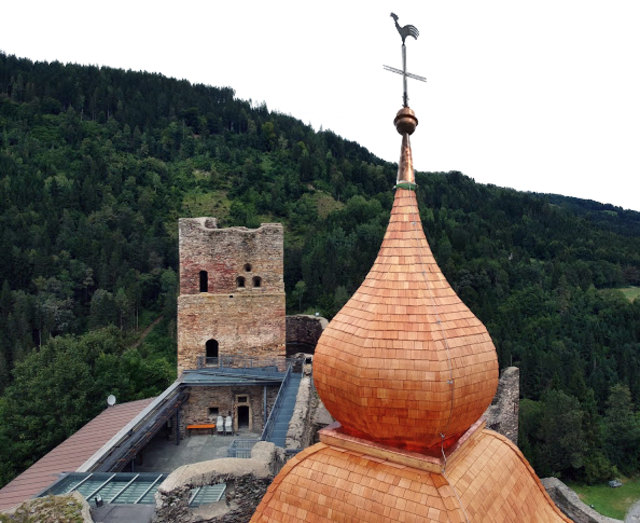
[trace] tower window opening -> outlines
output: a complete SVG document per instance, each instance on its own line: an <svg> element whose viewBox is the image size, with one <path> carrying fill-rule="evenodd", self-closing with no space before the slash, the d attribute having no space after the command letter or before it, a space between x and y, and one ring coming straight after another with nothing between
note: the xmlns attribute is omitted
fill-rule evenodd
<svg viewBox="0 0 640 523"><path fill-rule="evenodd" d="M250 272L252 269L252 268L251 264L248 263L244 265L244 269L246 272Z"/></svg>
<svg viewBox="0 0 640 523"><path fill-rule="evenodd" d="M245 286L245 278L241 276L238 276L236 279L236 286L239 288L244 288Z"/></svg>
<svg viewBox="0 0 640 523"><path fill-rule="evenodd" d="M206 353L207 363L216 363L210 360L218 358L219 350L219 344L217 340L213 339L209 339L206 343Z"/></svg>
<svg viewBox="0 0 640 523"><path fill-rule="evenodd" d="M252 282L253 280L253 287L261 287L261 278L257 276L254 276Z"/></svg>
<svg viewBox="0 0 640 523"><path fill-rule="evenodd" d="M208 275L207 271L202 270L204 271L200 271L199 276L200 292L208 292Z"/></svg>

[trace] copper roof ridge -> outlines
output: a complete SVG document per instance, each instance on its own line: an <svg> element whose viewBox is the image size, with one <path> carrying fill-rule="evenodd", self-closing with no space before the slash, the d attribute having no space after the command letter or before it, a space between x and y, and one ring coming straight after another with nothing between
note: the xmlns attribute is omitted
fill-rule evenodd
<svg viewBox="0 0 640 523"><path fill-rule="evenodd" d="M387 445L374 440L360 438L344 432L340 423L336 421L318 432L320 441L328 446L341 448L400 465L439 474L444 473L447 465L461 450L473 441L482 433L486 426L484 419L480 418L449 448L443 452L443 457L434 456Z"/></svg>
<svg viewBox="0 0 640 523"><path fill-rule="evenodd" d="M450 488L454 495L457 502L458 508L461 510L465 520L465 523L472 523L468 515L463 502L462 501L461 496L456 487L456 484L452 482L446 474L446 470L443 469L442 474L441 474L445 481L446 481L446 485Z"/></svg>

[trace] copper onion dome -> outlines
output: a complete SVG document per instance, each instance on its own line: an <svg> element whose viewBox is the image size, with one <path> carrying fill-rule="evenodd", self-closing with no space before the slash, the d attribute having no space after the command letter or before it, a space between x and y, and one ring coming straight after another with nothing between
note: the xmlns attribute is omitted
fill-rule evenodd
<svg viewBox="0 0 640 523"><path fill-rule="evenodd" d="M396 191L389 224L376 260L361 286L330 323L319 340L314 357L314 380L322 401L347 434L391 446L429 454L438 454L455 442L485 411L497 390L498 366L495 348L485 327L458 297L444 277L433 256L421 225L416 197L409 135L413 133L418 122L412 109L405 107L398 112L394 122L403 139Z"/></svg>

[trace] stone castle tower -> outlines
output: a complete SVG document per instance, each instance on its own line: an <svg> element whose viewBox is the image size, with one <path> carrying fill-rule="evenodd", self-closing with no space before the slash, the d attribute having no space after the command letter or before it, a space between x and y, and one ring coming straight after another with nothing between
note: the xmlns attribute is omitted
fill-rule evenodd
<svg viewBox="0 0 640 523"><path fill-rule="evenodd" d="M281 224L267 223L256 229L248 229L244 227L218 228L216 218L191 218L179 220L180 293L178 299L178 373L205 365L216 365L223 358L272 358L285 356L285 295L283 277L283 229Z"/></svg>

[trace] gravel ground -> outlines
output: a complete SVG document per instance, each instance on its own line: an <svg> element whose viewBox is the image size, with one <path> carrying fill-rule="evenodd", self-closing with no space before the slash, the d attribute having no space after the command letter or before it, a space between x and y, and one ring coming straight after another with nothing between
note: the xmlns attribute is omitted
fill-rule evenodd
<svg viewBox="0 0 640 523"><path fill-rule="evenodd" d="M625 523L640 523L640 501L638 501L632 505L625 517Z"/></svg>

